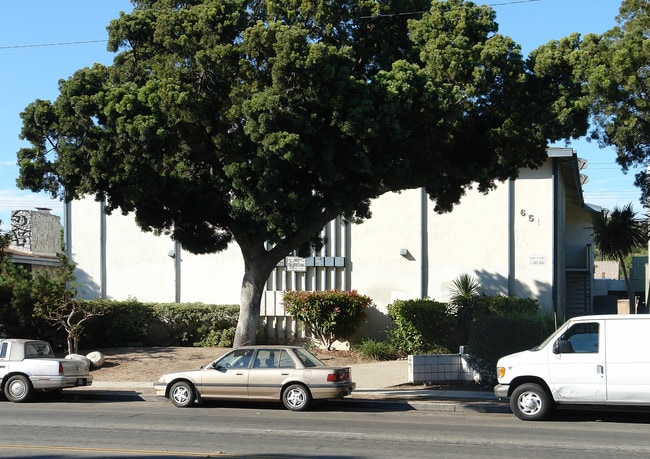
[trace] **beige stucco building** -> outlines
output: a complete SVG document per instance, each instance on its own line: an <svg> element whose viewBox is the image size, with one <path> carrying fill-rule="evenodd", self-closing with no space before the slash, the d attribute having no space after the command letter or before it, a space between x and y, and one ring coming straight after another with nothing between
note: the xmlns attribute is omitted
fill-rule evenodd
<svg viewBox="0 0 650 459"><path fill-rule="evenodd" d="M498 185L497 189L486 195L470 190L453 212L442 215L433 212L433 204L420 189L384 195L372 203L372 219L360 225L344 225L337 219L323 229L328 241L322 251L304 259L290 258L269 277L263 311L271 330L284 329L281 294L286 288L311 290L328 289L353 289L372 298L377 306L371 313L367 332L383 330L386 306L396 299L429 297L441 301L448 300L451 283L464 273L479 279L486 293L537 298L546 311L556 313L559 319L592 312L593 268L593 251L588 221L590 209L583 201L579 160L574 150L566 148L548 149L548 160L538 170L521 170L519 178ZM70 258L77 264L79 287L85 297L135 298L141 301L173 302L238 303L244 267L239 248L234 244L225 252L212 255L193 255L184 251L166 236L156 236L138 230L131 216L104 215L101 203L89 199L74 202L66 208L66 240Z"/></svg>

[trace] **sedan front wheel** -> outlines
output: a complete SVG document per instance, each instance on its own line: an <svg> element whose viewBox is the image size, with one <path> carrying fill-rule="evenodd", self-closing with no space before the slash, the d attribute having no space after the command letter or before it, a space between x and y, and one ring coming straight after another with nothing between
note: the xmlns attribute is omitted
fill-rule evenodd
<svg viewBox="0 0 650 459"><path fill-rule="evenodd" d="M300 384L294 384L287 387L282 394L282 402L287 409L294 411L302 411L307 409L311 401L311 395L308 389L304 386Z"/></svg>
<svg viewBox="0 0 650 459"><path fill-rule="evenodd" d="M169 395L170 400L174 406L183 408L188 407L192 405L195 399L195 393L193 385L185 381L181 381L174 384L170 390Z"/></svg>

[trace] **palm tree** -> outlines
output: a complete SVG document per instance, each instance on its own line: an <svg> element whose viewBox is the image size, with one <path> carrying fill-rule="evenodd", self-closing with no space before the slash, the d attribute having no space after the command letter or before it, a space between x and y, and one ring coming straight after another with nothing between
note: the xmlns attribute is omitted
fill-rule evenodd
<svg viewBox="0 0 650 459"><path fill-rule="evenodd" d="M454 335L458 345L468 344L470 324L474 317L476 311L477 299L480 295L481 285L478 280L467 274L462 274L459 278L453 281L453 285L450 289L449 311L455 316L455 331Z"/></svg>
<svg viewBox="0 0 650 459"><path fill-rule="evenodd" d="M604 212L594 212L590 220L594 242L600 251L602 255L616 259L621 265L628 293L630 314L635 313L634 297L631 291L628 273L624 261L625 257L631 254L636 248L645 246L648 242L649 235L647 222L638 218L630 202L629 203L622 208L616 206L610 214Z"/></svg>
<svg viewBox="0 0 650 459"><path fill-rule="evenodd" d="M462 309L470 309L472 305L472 301L475 297L480 295L481 284L478 280L467 274L463 274L458 279L453 280L453 287L449 289L451 294L450 301L450 305L452 308L452 312L457 313Z"/></svg>

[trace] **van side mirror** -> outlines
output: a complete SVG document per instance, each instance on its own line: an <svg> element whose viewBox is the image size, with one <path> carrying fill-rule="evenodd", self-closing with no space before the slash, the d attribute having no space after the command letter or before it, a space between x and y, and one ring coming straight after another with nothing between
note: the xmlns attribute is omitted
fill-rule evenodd
<svg viewBox="0 0 650 459"><path fill-rule="evenodd" d="M574 351L572 344L567 340L562 339L558 339L554 344L553 351L556 354L573 353Z"/></svg>

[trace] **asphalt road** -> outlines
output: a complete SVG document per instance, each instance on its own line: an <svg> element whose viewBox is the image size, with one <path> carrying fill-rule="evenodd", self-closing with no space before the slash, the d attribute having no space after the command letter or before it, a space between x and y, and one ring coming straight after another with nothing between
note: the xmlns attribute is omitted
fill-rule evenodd
<svg viewBox="0 0 650 459"><path fill-rule="evenodd" d="M152 402L112 402L42 401L25 404L14 404L3 401L0 406L0 457L42 458L191 457L312 458L487 458L573 458L650 457L650 445L647 440L650 429L650 414L634 412L625 414L584 411L560 411L547 422L522 422L509 413L445 413L441 412L376 410L368 408L343 410L338 406L321 405L308 412L290 412L278 405L238 404L210 404L205 407L178 409L168 404Z"/></svg>

